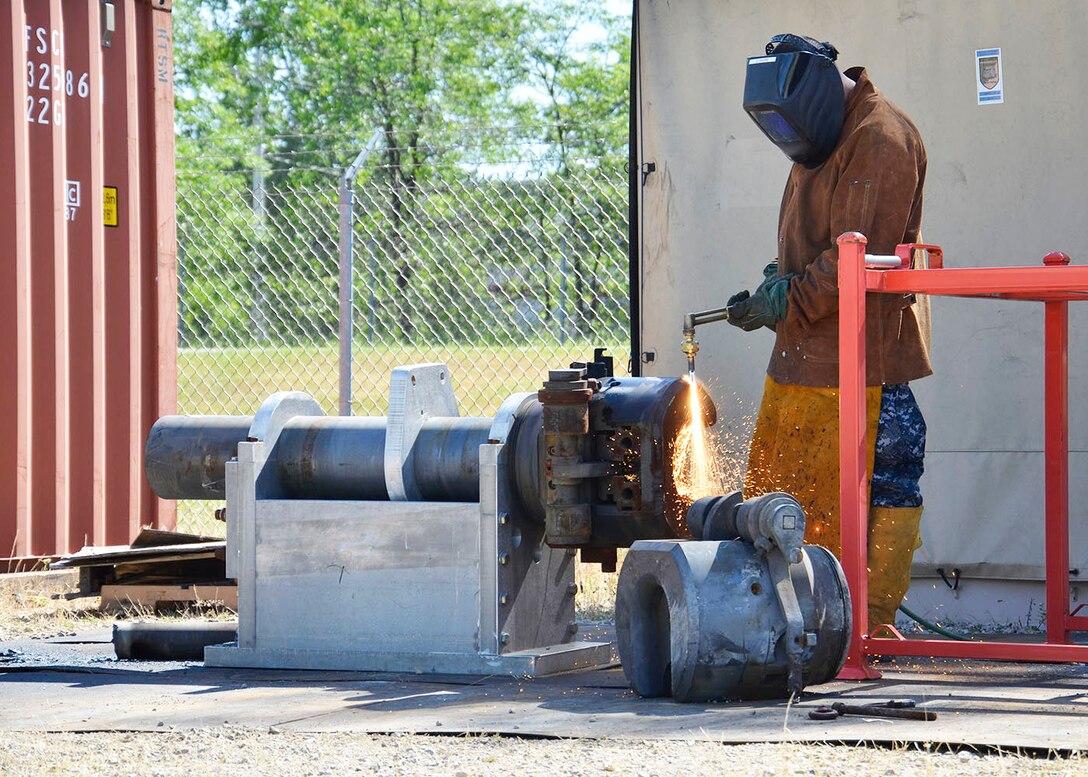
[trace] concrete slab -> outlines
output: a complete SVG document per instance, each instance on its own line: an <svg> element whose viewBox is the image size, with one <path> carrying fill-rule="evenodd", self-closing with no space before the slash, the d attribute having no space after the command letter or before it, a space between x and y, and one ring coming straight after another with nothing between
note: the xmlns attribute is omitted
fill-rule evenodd
<svg viewBox="0 0 1088 777"><path fill-rule="evenodd" d="M683 705L660 699L640 699L629 689L619 667L540 678L428 676L365 673L209 668L200 664L128 662L115 660L104 629L92 634L49 641L32 640L0 644L0 730L94 731L183 729L228 725L265 729L391 733L495 733L525 736L707 740L724 742L815 741L935 742L947 744L1088 751L1088 668L1083 665L1035 665L911 659L883 663L884 679L866 683L831 683L811 689L798 703L771 702ZM860 705L892 698L911 698L939 715L937 721L923 722L849 716L824 722L807 719L809 709L834 700ZM596 640L603 634L597 629L588 636Z"/></svg>

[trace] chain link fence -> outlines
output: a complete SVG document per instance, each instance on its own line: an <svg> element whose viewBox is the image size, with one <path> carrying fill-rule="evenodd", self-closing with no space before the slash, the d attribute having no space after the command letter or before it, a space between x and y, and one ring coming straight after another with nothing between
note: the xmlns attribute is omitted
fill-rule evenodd
<svg viewBox="0 0 1088 777"><path fill-rule="evenodd" d="M510 393L537 389L548 370L589 356L594 346L609 347L623 368L629 349L627 177L624 158L557 158L553 149L527 143L504 148L430 155L424 164L407 165L410 150L376 149L353 181L352 242L350 409L356 415L385 415L389 375L394 367L423 361L448 364L462 415L489 416ZM178 159L179 413L252 414L268 395L284 389L309 392L332 415L343 395L339 380L341 216L338 191L346 164L313 165L299 153L237 166L208 154L194 160ZM179 506L179 529L208 532L212 506L204 503Z"/></svg>

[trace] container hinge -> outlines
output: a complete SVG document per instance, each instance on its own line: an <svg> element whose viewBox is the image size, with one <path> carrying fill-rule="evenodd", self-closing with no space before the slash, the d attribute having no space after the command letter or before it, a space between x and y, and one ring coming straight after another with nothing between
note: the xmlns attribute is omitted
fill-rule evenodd
<svg viewBox="0 0 1088 777"><path fill-rule="evenodd" d="M114 3L107 0L100 0L100 11L101 45L104 47L111 47L111 43L113 35L116 30L116 22L115 7Z"/></svg>

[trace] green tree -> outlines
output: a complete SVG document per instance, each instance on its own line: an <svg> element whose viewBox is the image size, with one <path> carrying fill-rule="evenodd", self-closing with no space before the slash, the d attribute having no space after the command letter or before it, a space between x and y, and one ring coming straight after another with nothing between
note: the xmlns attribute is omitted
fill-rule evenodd
<svg viewBox="0 0 1088 777"><path fill-rule="evenodd" d="M578 321L593 322L601 292L596 283L602 251L588 253L585 247L595 244L592 232L600 220L602 203L595 198L576 195L574 177L603 158L621 156L626 149L629 98L630 36L625 25L592 0L559 0L534 7L533 23L525 38L526 80L536 91L518 107L523 121L542 127L544 141L551 150L566 205L563 227L566 233L561 260L567 267L555 274L563 285L571 277ZM600 29L605 35L587 42L578 39L587 26ZM564 308L569 293L561 287L559 307Z"/></svg>
<svg viewBox="0 0 1088 777"><path fill-rule="evenodd" d="M249 203L211 203L208 218L230 218L232 245L212 257L190 256L186 260L218 266L250 263L230 275L231 288L250 286L251 307L260 308L262 300L290 310L292 319L304 322L328 307L313 299L296 299L278 283L262 280L271 272L307 256L306 276L315 290L329 277L328 256L336 256L331 234L302 235L302 227L274 220L303 186L335 191L335 177L377 127L384 133L379 162L366 172L364 184L383 193L383 214L367 215L379 244L373 250L392 271L390 308L414 298L441 255L462 263L519 261L518 253L483 235L442 246L452 228L418 229L429 218L451 226L471 220L487 227L506 223L503 212L520 209L536 221L541 245L563 246L552 234L567 230L584 244L598 222L622 215L622 204L574 193L573 177L593 174L593 159L625 149L629 41L625 22L600 13L594 0L547 3L540 0L196 0L178 5L177 33L179 158L188 169L250 171L232 176L232 186L249 187ZM556 221L549 197L527 208L523 187L501 188L477 179L491 194L467 201L452 197L439 208L438 199L422 195L449 180L472 181L474 173L463 162L465 138L482 141L489 161L500 165L508 160L488 142L483 127L516 127L519 134L544 149L566 205L562 223ZM601 246L595 253L570 255L577 279L573 296L581 319L590 314L596 296L594 263L617 246ZM415 335L414 312L403 304L398 334L406 339ZM586 24L596 24L608 34L588 44L580 41L578 30ZM553 264L565 254L559 247L540 259ZM449 330L436 324L419 335ZM495 213L468 213L470 207Z"/></svg>

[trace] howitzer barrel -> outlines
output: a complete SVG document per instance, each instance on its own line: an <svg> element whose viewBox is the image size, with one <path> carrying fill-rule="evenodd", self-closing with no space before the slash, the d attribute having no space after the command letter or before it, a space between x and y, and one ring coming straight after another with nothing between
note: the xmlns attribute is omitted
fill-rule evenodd
<svg viewBox="0 0 1088 777"><path fill-rule="evenodd" d="M498 468L499 486L510 511L545 527L548 544L567 547L625 548L638 539L691 536L685 517L688 502L679 494L672 467L673 442L690 419L689 391L702 391L702 423L714 424L715 409L702 388L676 378L583 378L581 368L556 371L538 394L512 394L492 418L460 417L448 383L448 372L441 364L395 369L388 417L326 417L312 398L299 392L281 392L268 398L254 416L166 416L153 425L145 449L145 470L150 484L159 497L171 499L224 499L227 466L244 440L263 444L262 488L277 499L471 502L481 500L481 447L493 442L503 445Z"/></svg>
<svg viewBox="0 0 1088 777"><path fill-rule="evenodd" d="M388 500L384 464L387 421L386 417L301 417L290 419L280 431L273 454L285 498ZM222 499L225 493L225 463L236 455L238 442L246 441L252 418L242 416L168 416L159 420L152 429L145 452L145 467L152 489L163 499ZM429 418L421 428L412 453L416 479L424 498L430 501L473 501L479 498L479 446L486 443L492 421L488 418Z"/></svg>

